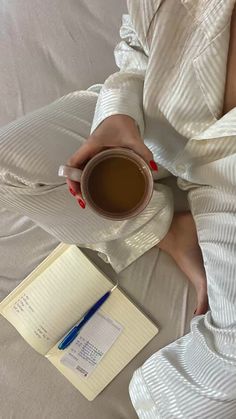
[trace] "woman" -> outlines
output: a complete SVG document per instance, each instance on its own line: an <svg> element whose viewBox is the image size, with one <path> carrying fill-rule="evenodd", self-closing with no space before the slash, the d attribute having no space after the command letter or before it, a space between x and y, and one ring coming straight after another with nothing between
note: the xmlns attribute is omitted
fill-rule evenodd
<svg viewBox="0 0 236 419"><path fill-rule="evenodd" d="M0 137L1 201L4 206L28 216L60 240L92 248L102 253L117 271L123 269L156 244L169 253L194 283L198 296L197 315L207 310L205 274L197 241L195 222L206 271L210 309L208 313L193 320L191 333L153 356L134 376L130 388L132 402L141 418L233 418L236 411L236 362L235 357L236 317L235 298L236 294L234 252L236 246L235 215L236 210L235 187L236 83L235 79L236 27L235 0L129 0L129 16L125 16L121 32L122 41L116 49L115 54L120 71L108 78L98 95L97 88L71 94L41 110L35 112L1 130ZM129 147L144 157L155 171L157 163L179 178L179 186L188 191L192 214L183 214L172 216L173 211L170 191L160 185L148 208L137 218L129 221L112 223L91 213L81 195L79 185L68 180L68 185L76 200L70 199L65 186L57 175L58 165L69 159L70 164L77 167L105 147Z"/></svg>

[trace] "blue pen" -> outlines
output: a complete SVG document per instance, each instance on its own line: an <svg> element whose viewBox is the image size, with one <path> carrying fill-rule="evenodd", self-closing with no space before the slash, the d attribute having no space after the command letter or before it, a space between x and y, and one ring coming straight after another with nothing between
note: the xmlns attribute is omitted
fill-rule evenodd
<svg viewBox="0 0 236 419"><path fill-rule="evenodd" d="M76 326L73 327L63 339L58 346L58 349L63 350L67 348L74 340L78 335L83 326L85 325L98 310L109 297L113 291L117 288L118 284L116 284L111 290L107 292L89 309Z"/></svg>

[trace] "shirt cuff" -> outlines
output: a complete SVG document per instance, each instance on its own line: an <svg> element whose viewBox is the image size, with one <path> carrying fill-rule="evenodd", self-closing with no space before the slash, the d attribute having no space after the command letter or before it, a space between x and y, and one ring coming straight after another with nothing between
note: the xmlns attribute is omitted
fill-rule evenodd
<svg viewBox="0 0 236 419"><path fill-rule="evenodd" d="M128 92L121 89L109 89L103 88L99 95L96 107L93 121L91 129L92 134L98 126L107 118L110 116L120 114L129 116L135 120L138 126L140 131L140 135L143 136L144 130L144 122L143 113L140 104L140 96L130 91Z"/></svg>

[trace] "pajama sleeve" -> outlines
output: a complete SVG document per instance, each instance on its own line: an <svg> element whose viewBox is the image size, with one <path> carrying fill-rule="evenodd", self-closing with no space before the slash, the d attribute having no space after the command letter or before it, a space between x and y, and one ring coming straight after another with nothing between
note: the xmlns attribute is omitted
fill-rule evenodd
<svg viewBox="0 0 236 419"><path fill-rule="evenodd" d="M91 130L93 132L103 120L112 115L121 114L127 115L133 118L138 125L142 137L144 132L144 120L142 107L144 79L147 65L148 58L144 51L143 47L134 29L129 15L123 15L123 21L120 31L121 41L115 49L114 55L119 71L109 77L105 82L100 92L98 99Z"/></svg>

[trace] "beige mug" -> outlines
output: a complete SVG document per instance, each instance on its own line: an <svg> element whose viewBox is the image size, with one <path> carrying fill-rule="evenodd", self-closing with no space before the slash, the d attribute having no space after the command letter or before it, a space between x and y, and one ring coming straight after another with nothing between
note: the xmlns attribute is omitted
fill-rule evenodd
<svg viewBox="0 0 236 419"><path fill-rule="evenodd" d="M153 176L151 170L146 162L141 157L131 150L123 148L113 148L101 152L88 161L83 170L68 166L63 165L59 167L58 175L80 183L83 197L85 199L86 203L93 211L106 218L116 220L125 220L136 216L144 210L150 201L153 193ZM94 194L91 193L91 181L95 168L100 169L98 165L108 159L113 159L114 163L114 158L125 159L126 163L129 162L135 165L139 172L144 186L143 189L143 193L141 199L134 206L123 211L111 210L102 207L102 205L94 198ZM125 188L129 182L124 180L124 173L121 187ZM130 190L125 192L132 195L133 191ZM112 189L113 196L116 191ZM99 185L95 187L99 188Z"/></svg>

